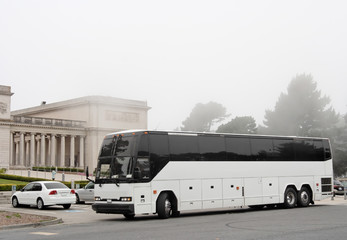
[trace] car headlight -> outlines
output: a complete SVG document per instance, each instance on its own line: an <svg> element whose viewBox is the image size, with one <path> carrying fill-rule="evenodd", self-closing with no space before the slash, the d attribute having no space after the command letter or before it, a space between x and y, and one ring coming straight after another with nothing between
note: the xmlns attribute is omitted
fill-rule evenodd
<svg viewBox="0 0 347 240"><path fill-rule="evenodd" d="M94 200L97 201L101 201L101 198L99 197L94 197Z"/></svg>

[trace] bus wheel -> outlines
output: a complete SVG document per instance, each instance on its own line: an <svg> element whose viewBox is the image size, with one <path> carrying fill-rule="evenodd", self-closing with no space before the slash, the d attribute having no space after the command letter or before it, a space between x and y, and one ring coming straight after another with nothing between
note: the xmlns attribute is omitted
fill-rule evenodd
<svg viewBox="0 0 347 240"><path fill-rule="evenodd" d="M284 208L294 208L297 202L297 194L296 190L291 187L288 187L285 192L284 197Z"/></svg>
<svg viewBox="0 0 347 240"><path fill-rule="evenodd" d="M164 193L160 195L157 201L157 211L159 218L165 219L170 217L172 213L172 203L170 199L168 194L166 193Z"/></svg>
<svg viewBox="0 0 347 240"><path fill-rule="evenodd" d="M302 207L306 207L310 204L312 196L311 197L311 193L310 191L307 187L303 186L305 187L302 187L298 194L298 198L297 200L298 206Z"/></svg>

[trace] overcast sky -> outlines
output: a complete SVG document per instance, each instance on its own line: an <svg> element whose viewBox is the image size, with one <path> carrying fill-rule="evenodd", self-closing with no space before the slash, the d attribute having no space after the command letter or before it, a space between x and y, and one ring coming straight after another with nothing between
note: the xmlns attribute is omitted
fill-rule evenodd
<svg viewBox="0 0 347 240"><path fill-rule="evenodd" d="M173 129L181 126L182 121L186 119L196 103L218 102L225 106L232 117L250 115L262 124L266 109L273 109L281 92L285 92L290 81L298 74L304 73L312 75L322 93L329 96L336 111L343 114L347 112L347 1L322 1L318 0L282 1L247 0L237 1L177 1L150 1L146 0L136 1L62 1L0 0L0 85L12 86L12 110L36 106L45 101L50 103L90 95L99 95L140 100L146 100L150 107L148 128Z"/></svg>

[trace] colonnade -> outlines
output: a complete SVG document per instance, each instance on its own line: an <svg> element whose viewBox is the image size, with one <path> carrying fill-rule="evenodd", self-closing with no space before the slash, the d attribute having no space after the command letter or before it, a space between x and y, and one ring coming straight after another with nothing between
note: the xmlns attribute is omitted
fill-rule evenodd
<svg viewBox="0 0 347 240"><path fill-rule="evenodd" d="M45 133L23 132L11 132L10 136L11 158L11 166L18 166L30 167L35 166L42 166L73 167L84 168L85 164L84 156L85 146L85 136L81 135L49 134Z"/></svg>

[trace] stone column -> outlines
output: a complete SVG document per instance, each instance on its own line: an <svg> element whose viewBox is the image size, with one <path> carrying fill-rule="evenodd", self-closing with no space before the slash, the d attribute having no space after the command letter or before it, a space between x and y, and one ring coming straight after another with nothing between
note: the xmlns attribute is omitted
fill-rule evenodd
<svg viewBox="0 0 347 240"><path fill-rule="evenodd" d="M51 166L51 137L47 135L48 145L46 151L46 162L47 162L46 164L47 166Z"/></svg>
<svg viewBox="0 0 347 240"><path fill-rule="evenodd" d="M19 141L16 141L15 144L15 159L14 164L15 166L19 165Z"/></svg>
<svg viewBox="0 0 347 240"><path fill-rule="evenodd" d="M30 164L30 148L29 146L30 142L27 138L27 140L25 140L25 157L24 166L30 166L31 162Z"/></svg>
<svg viewBox="0 0 347 240"><path fill-rule="evenodd" d="M35 164L35 140L36 142L35 137L35 133L31 133L30 146L30 166L34 166Z"/></svg>
<svg viewBox="0 0 347 240"><path fill-rule="evenodd" d="M12 132L10 132L10 164L8 165L15 165L14 160L14 149L15 151L14 144L14 135L13 137L14 133Z"/></svg>
<svg viewBox="0 0 347 240"><path fill-rule="evenodd" d="M84 168L84 136L80 136L80 153L79 166L80 168Z"/></svg>
<svg viewBox="0 0 347 240"><path fill-rule="evenodd" d="M20 136L19 149L19 162L17 164L21 166L23 165L24 167L24 160L25 154L24 150L25 152L24 147L25 149L24 142L25 144L24 139L24 132L20 132Z"/></svg>
<svg viewBox="0 0 347 240"><path fill-rule="evenodd" d="M51 164L52 166L56 166L56 146L57 148L56 140L56 136L57 135L53 134L51 136Z"/></svg>
<svg viewBox="0 0 347 240"><path fill-rule="evenodd" d="M65 135L61 135L61 157L59 166L64 167L65 167Z"/></svg>
<svg viewBox="0 0 347 240"><path fill-rule="evenodd" d="M44 134L41 134L41 146L39 147L41 147L40 151L41 149L40 160L40 166L45 166L46 156L46 151L45 136Z"/></svg>
<svg viewBox="0 0 347 240"><path fill-rule="evenodd" d="M40 157L41 153L40 155L41 149L41 137L39 136L36 137L37 142L36 157L36 166L40 166L41 160L41 155Z"/></svg>
<svg viewBox="0 0 347 240"><path fill-rule="evenodd" d="M73 135L71 135L70 140L70 167L74 167L75 165L74 157L75 155L75 136Z"/></svg>

